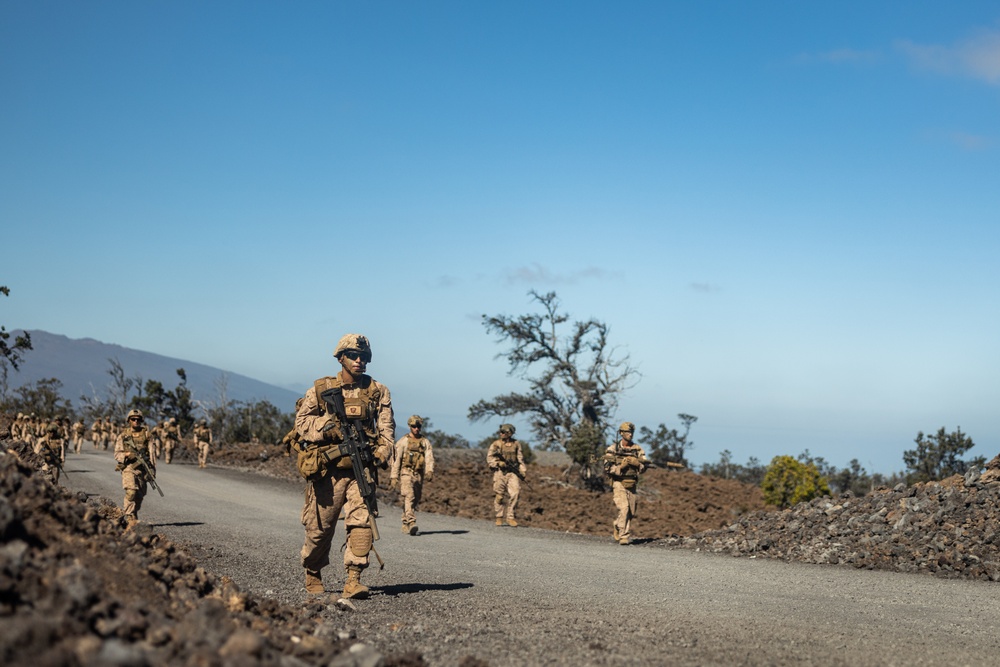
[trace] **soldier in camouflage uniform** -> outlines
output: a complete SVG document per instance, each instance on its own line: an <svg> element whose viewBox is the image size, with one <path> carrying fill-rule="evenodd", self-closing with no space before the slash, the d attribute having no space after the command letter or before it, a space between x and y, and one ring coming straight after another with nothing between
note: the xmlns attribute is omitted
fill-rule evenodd
<svg viewBox="0 0 1000 667"><path fill-rule="evenodd" d="M162 433L163 451L165 463L170 464L172 459L173 453L181 438L179 425L177 425L176 418L171 417L167 422Z"/></svg>
<svg viewBox="0 0 1000 667"><path fill-rule="evenodd" d="M142 412L134 408L128 414L127 420L129 426L117 436L114 447L114 457L118 464L117 468L122 474L122 484L124 492L123 510L128 527L133 526L138 520L138 514L147 491L148 474L140 462L140 457L145 461L151 472L155 476L155 460L150 455L149 449L150 433L145 426Z"/></svg>
<svg viewBox="0 0 1000 667"><path fill-rule="evenodd" d="M100 449L103 429L102 417L97 417L91 426L90 435L90 439L93 444L95 449Z"/></svg>
<svg viewBox="0 0 1000 667"><path fill-rule="evenodd" d="M399 490L403 503L402 532L415 536L419 532L415 519L415 513L420 501L423 483L432 479L434 467L433 453L430 441L421 435L423 420L419 415L413 415L407 421L410 431L396 442L390 477L390 488Z"/></svg>
<svg viewBox="0 0 1000 667"><path fill-rule="evenodd" d="M618 510L618 515L613 524L613 537L620 545L629 545L631 541L631 523L636 513L636 488L640 474L645 471L649 464L643 449L632 442L635 426L630 422L623 422L618 430L619 438L615 445L608 447L604 456L603 463L605 472L612 481L614 502Z"/></svg>
<svg viewBox="0 0 1000 667"><path fill-rule="evenodd" d="M510 424L502 424L499 430L499 439L494 441L490 446L487 453L487 462L490 469L494 471L493 483L495 524L502 527L506 521L507 526L516 527L515 509L519 499L520 485L526 475L526 468L520 442L512 438L516 429Z"/></svg>
<svg viewBox="0 0 1000 667"><path fill-rule="evenodd" d="M341 387L344 399L345 417L361 423L378 465L384 469L389 461L394 441L395 424L389 389L364 373L372 357L370 343L364 335L349 334L342 337L335 348L334 355L342 366L337 376L320 378L306 393L296 415L296 426L301 442L297 445L299 471L308 480L301 520L305 530L305 541L301 551L307 593L313 594L325 592L320 572L328 563L335 528L342 509L347 534L343 560L348 575L343 590L343 598L365 598L369 589L360 582L361 574L368 565L374 538L369 511L360 493L350 458L342 453L339 446L343 441L344 433L340 417L330 412L320 397L324 391Z"/></svg>
<svg viewBox="0 0 1000 667"><path fill-rule="evenodd" d="M74 422L71 428L73 449L75 453L79 454L81 452L83 443L86 433L86 426L81 418Z"/></svg>
<svg viewBox="0 0 1000 667"><path fill-rule="evenodd" d="M212 432L206 419L201 419L195 427L193 431L194 444L198 454L198 468L204 468L207 466L207 460L210 446L213 442Z"/></svg>
<svg viewBox="0 0 1000 667"><path fill-rule="evenodd" d="M56 421L51 421L43 436L38 439L38 453L43 461L42 470L52 476L53 482L58 484L59 480L63 453L65 449L65 440L62 436L60 427Z"/></svg>

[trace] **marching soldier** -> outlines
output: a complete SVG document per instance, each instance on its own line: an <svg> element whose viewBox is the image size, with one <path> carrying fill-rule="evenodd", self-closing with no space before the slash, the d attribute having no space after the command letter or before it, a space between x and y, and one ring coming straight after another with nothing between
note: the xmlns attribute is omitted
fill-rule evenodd
<svg viewBox="0 0 1000 667"><path fill-rule="evenodd" d="M419 415L413 415L407 421L410 431L396 442L390 477L390 488L398 489L403 500L402 532L415 536L419 532L415 519L415 512L421 499L423 482L432 480L434 464L431 442L421 434L423 421Z"/></svg>
<svg viewBox="0 0 1000 667"><path fill-rule="evenodd" d="M195 447L198 453L198 468L205 468L207 464L207 459L210 446L213 441L212 431L209 427L206 419L201 419L195 427L193 431L193 435Z"/></svg>
<svg viewBox="0 0 1000 667"><path fill-rule="evenodd" d="M618 515L613 524L613 537L621 545L631 545L631 523L636 513L636 488L640 474L646 470L649 464L643 449L632 442L635 426L630 422L623 422L618 429L619 438L615 444L607 448L603 460L605 472L612 481L614 502L618 510Z"/></svg>
<svg viewBox="0 0 1000 667"><path fill-rule="evenodd" d="M333 353L342 366L336 376L320 378L308 389L296 414L296 428L302 440L297 447L299 471L308 481L301 520L305 530L305 539L301 554L307 592L314 595L325 591L320 572L328 564L332 541L338 518L343 508L346 537L344 560L347 576L343 591L343 598L365 598L370 590L360 582L362 571L368 567L374 536L370 512L360 491L351 460L341 449L347 427L343 420L362 426L367 442L360 445L372 448L375 461L384 469L388 463L393 445L395 425L389 389L364 373L372 358L370 343L364 335L346 334L339 341ZM338 404L331 413L330 406L321 397L323 392L341 390L343 401L343 415Z"/></svg>
<svg viewBox="0 0 1000 667"><path fill-rule="evenodd" d="M150 433L145 426L142 412L134 408L127 414L128 427L117 436L114 448L114 457L118 464L117 468L122 474L122 483L124 492L123 510L128 527L133 527L138 520L137 516L146 493L150 475L155 475L155 460L150 455L149 449Z"/></svg>
<svg viewBox="0 0 1000 667"><path fill-rule="evenodd" d="M174 450L180 441L180 429L176 422L176 418L172 417L167 422L162 433L163 449L165 463L170 464L171 462Z"/></svg>
<svg viewBox="0 0 1000 667"><path fill-rule="evenodd" d="M516 429L510 424L501 424L499 431L499 439L494 441L490 446L487 453L487 462L490 469L494 471L494 504L495 524L502 527L506 521L507 526L516 527L515 510L519 497L521 481L525 480L526 470L521 444L512 437Z"/></svg>
<svg viewBox="0 0 1000 667"><path fill-rule="evenodd" d="M45 433L38 440L38 453L43 460L42 470L51 475L54 483L58 485L65 446L65 440L62 436L60 427L57 421L51 421L46 429Z"/></svg>
<svg viewBox="0 0 1000 667"><path fill-rule="evenodd" d="M81 452L83 443L86 433L86 426L81 416L76 422L74 422L71 428L73 449L75 453L79 454Z"/></svg>

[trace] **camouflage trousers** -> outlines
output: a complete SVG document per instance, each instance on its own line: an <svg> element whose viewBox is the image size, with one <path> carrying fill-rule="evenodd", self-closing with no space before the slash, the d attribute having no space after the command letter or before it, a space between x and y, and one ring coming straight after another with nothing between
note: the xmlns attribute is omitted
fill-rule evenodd
<svg viewBox="0 0 1000 667"><path fill-rule="evenodd" d="M368 553L371 547L371 530L369 524L369 511L362 498L351 470L334 469L326 475L307 483L301 521L305 531L305 540L301 552L302 565L307 570L316 572L330 564L330 552L337 522L343 509L347 537L343 560L345 567L352 566L366 568L369 563Z"/></svg>
<svg viewBox="0 0 1000 667"><path fill-rule="evenodd" d="M123 504L123 511L126 517L136 518L141 507L142 503L147 491L147 483L144 472L140 469L138 469L136 463L125 467L122 471L122 485L125 492Z"/></svg>
<svg viewBox="0 0 1000 667"><path fill-rule="evenodd" d="M172 439L164 440L163 449L164 459L166 463L171 463L172 458L174 450L176 446L176 441Z"/></svg>
<svg viewBox="0 0 1000 667"><path fill-rule="evenodd" d="M421 499L422 491L423 475L415 470L404 468L400 470L399 479L399 489L403 504L402 524L405 526L411 526L416 523L415 512Z"/></svg>
<svg viewBox="0 0 1000 667"><path fill-rule="evenodd" d="M198 459L199 467L205 467L207 463L208 454L209 450L209 443L207 442L201 441L196 443L196 447L198 452Z"/></svg>
<svg viewBox="0 0 1000 667"><path fill-rule="evenodd" d="M635 515L637 503L637 497L635 492L626 488L621 482L617 480L613 482L613 493L614 503L618 510L618 515L614 523L615 531L618 537L619 541L631 541L631 522Z"/></svg>
<svg viewBox="0 0 1000 667"><path fill-rule="evenodd" d="M493 490L494 494L494 514L497 519L515 520L515 509L519 499L521 480L515 473L511 472L506 473L498 469L494 474ZM507 502L503 503L506 495Z"/></svg>

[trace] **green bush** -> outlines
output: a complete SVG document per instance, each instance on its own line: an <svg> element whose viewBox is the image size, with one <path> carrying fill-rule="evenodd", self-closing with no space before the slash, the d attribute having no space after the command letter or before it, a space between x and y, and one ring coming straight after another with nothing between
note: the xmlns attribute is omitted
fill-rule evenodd
<svg viewBox="0 0 1000 667"><path fill-rule="evenodd" d="M831 494L827 481L820 473L816 465L803 463L790 456L776 456L771 462L766 472L761 486L766 503L784 508L819 497Z"/></svg>

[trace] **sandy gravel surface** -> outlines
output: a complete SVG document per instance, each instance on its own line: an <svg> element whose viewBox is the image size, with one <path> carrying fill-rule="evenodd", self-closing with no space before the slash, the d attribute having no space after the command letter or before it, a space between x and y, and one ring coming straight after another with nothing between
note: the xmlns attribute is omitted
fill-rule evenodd
<svg viewBox="0 0 1000 667"><path fill-rule="evenodd" d="M758 559L736 559L696 552L614 544L609 539L522 528L496 528L485 521L421 514L422 536L400 535L398 510L385 507L378 549L388 564L383 572L366 571L365 582L373 588L373 598L355 603L353 611L336 606L334 595L316 611L386 654L420 653L428 664L546 665L749 664L979 665L993 663L1000 647L995 628L1000 627L996 584ZM245 590L297 605L305 602L297 553L301 543L301 485L220 468L176 465L160 467L160 480L167 497L149 496L141 516L170 538L191 544L207 569L232 577ZM109 453L89 450L71 459L66 482L73 488L121 501L120 484Z"/></svg>

